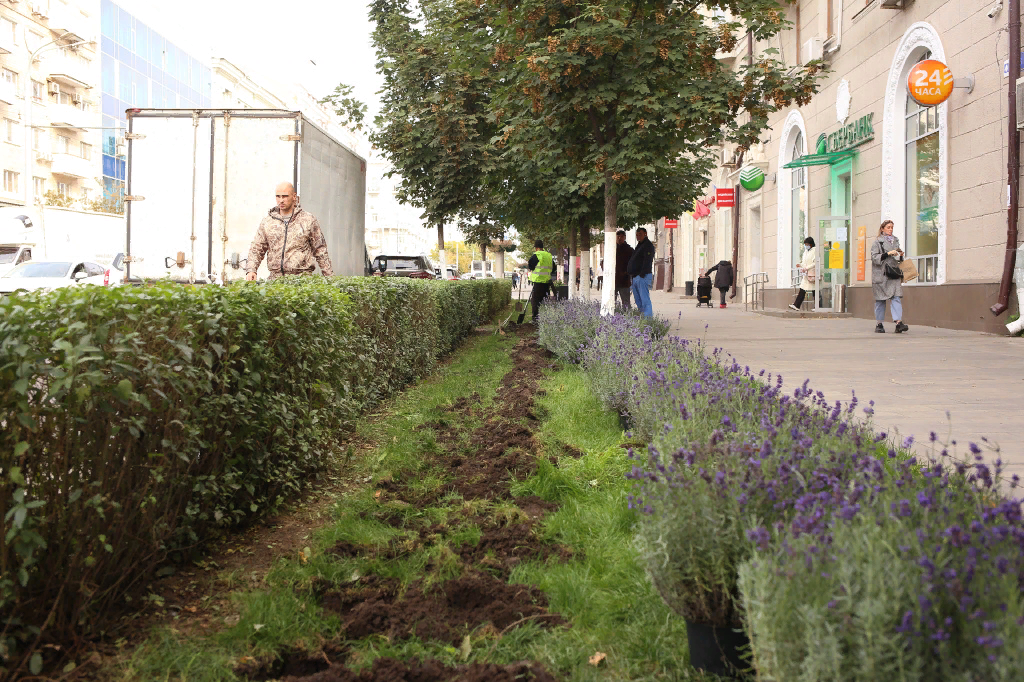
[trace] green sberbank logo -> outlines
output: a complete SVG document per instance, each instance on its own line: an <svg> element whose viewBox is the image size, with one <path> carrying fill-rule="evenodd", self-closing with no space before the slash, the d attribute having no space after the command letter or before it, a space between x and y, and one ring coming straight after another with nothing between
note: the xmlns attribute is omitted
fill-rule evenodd
<svg viewBox="0 0 1024 682"><path fill-rule="evenodd" d="M743 188L749 191L755 191L759 189L764 185L765 177L763 170L756 166L746 166L741 171L739 177L740 183Z"/></svg>

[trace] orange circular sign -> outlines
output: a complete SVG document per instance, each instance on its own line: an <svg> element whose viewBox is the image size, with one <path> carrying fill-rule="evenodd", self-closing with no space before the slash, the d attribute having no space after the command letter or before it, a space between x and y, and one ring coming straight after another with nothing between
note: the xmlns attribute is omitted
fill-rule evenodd
<svg viewBox="0 0 1024 682"><path fill-rule="evenodd" d="M920 105L928 107L937 105L949 98L953 89L953 76L951 70L942 62L929 59L920 62L913 66L908 76L907 88L910 95Z"/></svg>

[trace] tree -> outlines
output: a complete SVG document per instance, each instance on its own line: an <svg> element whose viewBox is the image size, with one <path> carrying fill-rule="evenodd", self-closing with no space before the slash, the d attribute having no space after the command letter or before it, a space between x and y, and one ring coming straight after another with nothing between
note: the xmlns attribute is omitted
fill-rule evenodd
<svg viewBox="0 0 1024 682"><path fill-rule="evenodd" d="M401 178L396 194L399 200L423 208L423 218L437 226L439 251L444 251L444 222L461 217L469 220L486 211L487 201L484 177L496 157L489 144L494 126L488 115L491 71L486 59L456 39L456 32L475 28L453 23L455 0L418 0L418 16L413 15L408 0L373 0L370 6L370 18L377 23L373 38L378 57L377 67L384 78L381 113L376 120L377 129L370 138Z"/></svg>
<svg viewBox="0 0 1024 682"><path fill-rule="evenodd" d="M444 248L447 254L457 256L453 259L458 273L464 273L469 271L472 260L474 260L474 252L473 247L462 242L450 241L445 241ZM440 253L436 245L429 254L432 262L439 262Z"/></svg>
<svg viewBox="0 0 1024 682"><path fill-rule="evenodd" d="M328 105L334 108L335 113L339 118L342 126L355 130L360 130L364 127L363 122L367 108L364 103L352 97L353 87L345 84L338 84L333 93L319 100L320 104Z"/></svg>
<svg viewBox="0 0 1024 682"><path fill-rule="evenodd" d="M558 196L602 197L606 269L614 271L614 233L621 222L651 221L687 210L709 181L718 145L728 140L745 149L756 141L772 113L793 102L807 103L816 89L820 63L790 68L775 60L770 49L734 71L716 57L719 52L731 52L740 34L749 31L753 40L767 40L787 26L776 0L723 0L687 3L663 0L463 0L468 13L475 4L490 8L490 32L464 32L463 37L491 47L493 66L500 68L498 86L492 97L492 111L501 128L496 142L509 168L516 160L543 168ZM612 287L605 288L603 311L613 310ZM735 19L712 19L710 9L726 12Z"/></svg>

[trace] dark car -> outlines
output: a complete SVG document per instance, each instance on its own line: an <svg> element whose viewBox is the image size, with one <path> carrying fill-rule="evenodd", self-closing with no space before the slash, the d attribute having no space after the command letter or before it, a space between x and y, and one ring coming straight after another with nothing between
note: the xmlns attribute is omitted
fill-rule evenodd
<svg viewBox="0 0 1024 682"><path fill-rule="evenodd" d="M425 256L391 255L380 255L374 258L373 264L374 276L394 276L427 279L435 279L434 267Z"/></svg>

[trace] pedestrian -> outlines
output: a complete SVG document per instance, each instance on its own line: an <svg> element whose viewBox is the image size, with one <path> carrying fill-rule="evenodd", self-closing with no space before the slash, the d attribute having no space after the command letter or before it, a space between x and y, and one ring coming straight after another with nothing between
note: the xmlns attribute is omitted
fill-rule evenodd
<svg viewBox="0 0 1024 682"><path fill-rule="evenodd" d="M653 262L655 255L655 248L653 244L648 238L646 229L640 226L637 230L637 246L627 266L627 273L632 276L631 288L638 308L644 316L653 317L653 310L650 295L650 291L653 284Z"/></svg>
<svg viewBox="0 0 1024 682"><path fill-rule="evenodd" d="M599 265L596 271L597 281L597 288L600 292L603 282L603 266L604 262L602 258L599 262Z"/></svg>
<svg viewBox="0 0 1024 682"><path fill-rule="evenodd" d="M323 276L329 277L334 274L325 238L317 219L298 205L298 197L292 184L286 182L278 185L275 191L276 204L262 220L250 248L246 265L246 279L253 282L257 277L257 270L265 255L270 273L268 279L273 280L288 274L313 274L318 263Z"/></svg>
<svg viewBox="0 0 1024 682"><path fill-rule="evenodd" d="M732 287L734 277L732 265L730 261L723 260L705 272L705 276L710 276L712 272L716 273L714 282L714 286L720 290L720 308L726 308L726 294L729 288Z"/></svg>
<svg viewBox="0 0 1024 682"><path fill-rule="evenodd" d="M816 277L816 269L815 242L813 238L809 236L804 240L804 251L801 258L801 263L797 267L803 276L799 284L799 288L794 303L790 304L788 308L799 311L805 299L806 292L814 292L815 288L814 284Z"/></svg>
<svg viewBox="0 0 1024 682"><path fill-rule="evenodd" d="M626 242L625 230L619 229L616 234L616 252L614 284L615 288L615 294L621 301L623 309L631 310L631 278L627 271L629 262L634 253L634 249Z"/></svg>
<svg viewBox="0 0 1024 682"><path fill-rule="evenodd" d="M872 285L877 333L885 333L883 322L885 314L886 301L890 301L890 310L895 326L895 333L907 332L909 328L902 320L902 273L898 264L905 258L898 239L893 235L894 221L884 220L880 227L879 234L871 248L872 274Z"/></svg>
<svg viewBox="0 0 1024 682"><path fill-rule="evenodd" d="M535 325L539 315L539 305L548 294L551 286L551 281L555 271L555 266L552 254L544 250L543 241L539 239L534 242L535 252L528 262L528 267L530 271L529 280L532 285L531 299L532 309L532 319Z"/></svg>
<svg viewBox="0 0 1024 682"><path fill-rule="evenodd" d="M513 288L514 288L518 287L519 277L520 277L518 272L517 271L513 271L512 276L512 284Z"/></svg>

